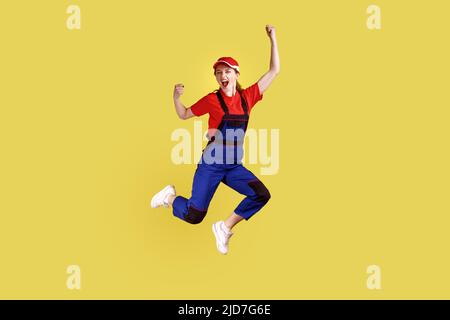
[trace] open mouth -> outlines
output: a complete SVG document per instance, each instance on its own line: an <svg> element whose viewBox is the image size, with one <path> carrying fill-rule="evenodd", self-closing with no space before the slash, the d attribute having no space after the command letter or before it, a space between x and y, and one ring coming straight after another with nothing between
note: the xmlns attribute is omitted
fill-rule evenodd
<svg viewBox="0 0 450 320"><path fill-rule="evenodd" d="M223 87L227 87L229 83L229 81L223 81L221 82L223 86Z"/></svg>

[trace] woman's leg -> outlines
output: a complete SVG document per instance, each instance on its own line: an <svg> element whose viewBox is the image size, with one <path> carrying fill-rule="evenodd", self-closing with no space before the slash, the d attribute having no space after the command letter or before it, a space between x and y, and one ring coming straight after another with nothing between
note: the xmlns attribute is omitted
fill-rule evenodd
<svg viewBox="0 0 450 320"><path fill-rule="evenodd" d="M233 212L224 222L225 226L231 231L232 228L237 224L244 219L242 216L238 215L237 214Z"/></svg>
<svg viewBox="0 0 450 320"><path fill-rule="evenodd" d="M264 184L250 171L243 166L239 165L228 172L222 181L227 185L238 192L246 196L235 210L233 214L229 217L227 226L233 226L242 220L235 216L238 216L244 219L248 220L263 207L264 207L271 197L270 193Z"/></svg>
<svg viewBox="0 0 450 320"><path fill-rule="evenodd" d="M230 215L226 221L219 221L213 224L213 232L216 238L217 249L223 254L227 254L229 240L232 235L231 229L238 223L244 219L248 220L252 216L262 208L270 199L270 193L261 181L251 172L241 165L240 165L228 170L222 182L242 194L246 195L246 197L239 205L234 212Z"/></svg>
<svg viewBox="0 0 450 320"><path fill-rule="evenodd" d="M175 195L169 195L168 198L168 203L171 207L173 203L173 202L177 196Z"/></svg>
<svg viewBox="0 0 450 320"><path fill-rule="evenodd" d="M192 189L192 193L190 199L180 196L175 196L177 197L170 196L168 202L173 208L173 214L177 217L191 224L197 224L201 222L206 215L210 202L218 186L225 175L225 171L222 166L218 166L205 164L199 164L194 175Z"/></svg>

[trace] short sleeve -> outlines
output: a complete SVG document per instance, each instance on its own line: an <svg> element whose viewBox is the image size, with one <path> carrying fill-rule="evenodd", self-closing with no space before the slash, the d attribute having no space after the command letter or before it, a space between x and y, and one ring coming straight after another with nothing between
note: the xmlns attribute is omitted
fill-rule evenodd
<svg viewBox="0 0 450 320"><path fill-rule="evenodd" d="M260 92L259 89L258 83L257 82L255 83L249 87L243 90L243 93L249 108L250 110L258 101L262 100L263 96Z"/></svg>
<svg viewBox="0 0 450 320"><path fill-rule="evenodd" d="M190 107L193 114L198 117L199 116L201 116L209 112L210 108L209 95L207 95L202 98Z"/></svg>

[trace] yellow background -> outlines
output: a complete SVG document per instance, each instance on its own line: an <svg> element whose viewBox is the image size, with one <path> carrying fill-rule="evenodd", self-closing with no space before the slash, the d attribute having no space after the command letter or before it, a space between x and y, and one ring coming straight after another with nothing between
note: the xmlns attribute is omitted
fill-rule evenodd
<svg viewBox="0 0 450 320"><path fill-rule="evenodd" d="M0 123L1 145L0 298L89 299L97 298L182 299L450 298L449 217L449 94L448 1L228 1L222 5L209 1L1 1L0 5ZM173 84L185 83L184 103L188 106L217 87L211 65L218 56L231 55L239 61L242 71L240 79L244 87L253 84L269 66L269 41L263 28L268 22L277 28L282 72L252 112L251 128L280 129L280 169L277 175L260 177L258 165L248 166L263 180L273 194L269 204L249 221L237 225L228 257L217 253L210 224L229 215L243 197L221 185L202 224L193 226L173 217L169 209L149 209L150 197L168 183L173 183L181 195L190 194L195 165L176 166L170 161L171 133L178 128L193 129L193 119L183 122L175 114L172 99ZM66 267L73 264L81 267L81 291L66 289ZM377 3L382 11L382 30L367 30L368 5ZM367 290L367 267L371 264L381 266L382 290ZM67 8L71 3L81 6L81 30L66 29Z"/></svg>

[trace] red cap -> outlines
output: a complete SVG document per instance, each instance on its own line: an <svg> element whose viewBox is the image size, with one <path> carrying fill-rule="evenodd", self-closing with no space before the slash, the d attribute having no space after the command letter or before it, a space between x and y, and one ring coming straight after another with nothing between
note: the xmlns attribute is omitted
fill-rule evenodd
<svg viewBox="0 0 450 320"><path fill-rule="evenodd" d="M239 72L239 66L238 62L234 59L230 57L221 57L214 63L213 68L216 69L217 65L221 64L225 64L232 68L236 71Z"/></svg>

